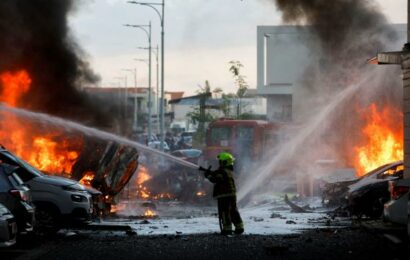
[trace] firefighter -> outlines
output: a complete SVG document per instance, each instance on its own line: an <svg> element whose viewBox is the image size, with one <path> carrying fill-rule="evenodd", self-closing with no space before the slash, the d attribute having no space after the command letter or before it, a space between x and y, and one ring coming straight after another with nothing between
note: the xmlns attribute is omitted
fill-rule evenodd
<svg viewBox="0 0 410 260"><path fill-rule="evenodd" d="M239 212L237 207L236 198L236 189L233 174L234 157L229 152L223 152L218 154L217 158L219 162L219 168L214 171L200 167L204 172L205 177L214 184L213 197L218 201L218 214L221 231L221 234L226 235L232 235L232 223L234 224L235 228L234 234L242 234L244 231L244 226Z"/></svg>

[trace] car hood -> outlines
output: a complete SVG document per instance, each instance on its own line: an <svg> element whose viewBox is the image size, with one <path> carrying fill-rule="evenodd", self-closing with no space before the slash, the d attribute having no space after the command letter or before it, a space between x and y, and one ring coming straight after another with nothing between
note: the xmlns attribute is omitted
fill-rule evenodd
<svg viewBox="0 0 410 260"><path fill-rule="evenodd" d="M39 183L41 183L48 184L58 186L68 186L73 185L78 183L78 182L73 180L61 177L51 176L44 176L40 177L37 177L32 180Z"/></svg>
<svg viewBox="0 0 410 260"><path fill-rule="evenodd" d="M389 181L389 179L381 179L365 178L367 179L363 179L358 182L355 183L349 186L349 193L357 191L367 186L371 186L369 185L380 183Z"/></svg>
<svg viewBox="0 0 410 260"><path fill-rule="evenodd" d="M98 190L94 188L88 186L84 186L85 190L89 193L94 196L98 196L102 194L103 193Z"/></svg>

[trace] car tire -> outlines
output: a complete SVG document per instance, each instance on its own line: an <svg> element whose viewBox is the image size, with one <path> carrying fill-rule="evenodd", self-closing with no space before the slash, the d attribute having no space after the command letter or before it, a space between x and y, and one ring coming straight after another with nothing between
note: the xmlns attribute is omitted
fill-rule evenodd
<svg viewBox="0 0 410 260"><path fill-rule="evenodd" d="M55 209L49 207L43 206L37 206L36 208L35 215L36 221L35 228L36 234L41 235L46 235L46 236L55 234L60 228L59 217L58 218L59 214Z"/></svg>

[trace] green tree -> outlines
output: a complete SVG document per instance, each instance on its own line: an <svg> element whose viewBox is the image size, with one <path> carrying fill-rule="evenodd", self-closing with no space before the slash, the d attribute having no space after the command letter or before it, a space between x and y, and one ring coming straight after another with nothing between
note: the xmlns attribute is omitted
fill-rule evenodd
<svg viewBox="0 0 410 260"><path fill-rule="evenodd" d="M206 107L207 100L212 97L211 87L207 79L204 86L199 86L200 90L197 91L199 99L199 106L195 107L192 112L187 113L187 116L190 117L193 123L198 123L198 129L194 137L194 141L198 144L203 145L205 138L205 124L215 120L215 117L211 113L207 112Z"/></svg>
<svg viewBox="0 0 410 260"><path fill-rule="evenodd" d="M232 72L235 82L238 88L236 93L236 97L238 100L236 117L240 119L242 112L242 100L245 95L247 90L248 90L249 86L245 79L246 79L246 76L242 75L240 70L244 67L241 63L240 61L231 61L229 62L230 66L229 71Z"/></svg>

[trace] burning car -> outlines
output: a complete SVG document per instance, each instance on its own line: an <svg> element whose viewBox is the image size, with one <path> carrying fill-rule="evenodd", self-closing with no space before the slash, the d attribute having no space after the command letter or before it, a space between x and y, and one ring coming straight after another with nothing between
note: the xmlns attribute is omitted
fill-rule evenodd
<svg viewBox="0 0 410 260"><path fill-rule="evenodd" d="M342 203L346 202L346 197L348 193L356 190L365 185L377 182L385 182L391 179L401 178L403 173L403 165L402 161L397 161L389 164L385 164L367 173L360 177L356 178L348 178L338 181L331 181L322 179L322 200L325 204L330 206L335 205L339 205Z"/></svg>
<svg viewBox="0 0 410 260"><path fill-rule="evenodd" d="M388 189L389 180L399 179L403 178L404 165L402 161L398 161L396 162L384 165L370 172L348 187L348 192L346 197L348 201L348 209L352 215L358 216L359 218L364 215L373 218L381 217L384 205L390 198L390 193Z"/></svg>

